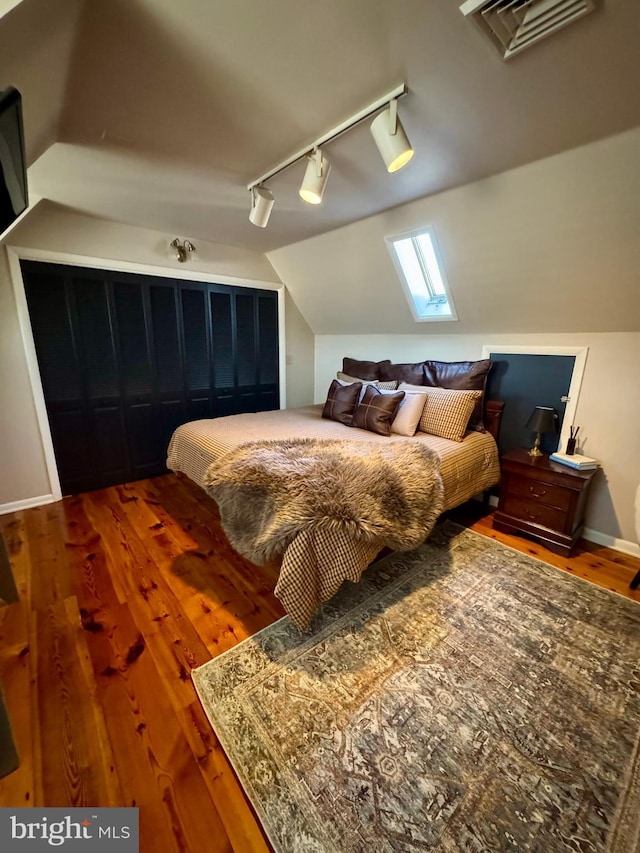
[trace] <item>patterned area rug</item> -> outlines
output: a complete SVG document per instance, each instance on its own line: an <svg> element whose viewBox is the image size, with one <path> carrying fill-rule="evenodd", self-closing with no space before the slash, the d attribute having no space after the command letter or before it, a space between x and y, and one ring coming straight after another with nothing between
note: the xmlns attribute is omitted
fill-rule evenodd
<svg viewBox="0 0 640 853"><path fill-rule="evenodd" d="M205 709L277 853L346 851L469 851L475 853L503 851L636 853L640 848L640 606L446 521L414 552L391 555L368 570L359 585L346 584L316 618L311 633L303 636L285 618L195 671L194 680Z"/></svg>

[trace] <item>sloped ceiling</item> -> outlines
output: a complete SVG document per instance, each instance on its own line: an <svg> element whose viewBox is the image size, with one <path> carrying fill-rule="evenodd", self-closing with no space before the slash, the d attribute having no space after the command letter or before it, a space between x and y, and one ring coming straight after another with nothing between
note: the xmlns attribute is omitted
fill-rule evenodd
<svg viewBox="0 0 640 853"><path fill-rule="evenodd" d="M32 163L60 138L60 124L67 93L69 70L79 27L80 14L84 0L3 0L0 4L0 90L12 84L23 94L23 110L28 164Z"/></svg>
<svg viewBox="0 0 640 853"><path fill-rule="evenodd" d="M13 82L23 87L30 161L32 190L57 203L93 215L176 234L265 251L283 247L417 198L470 182L629 129L638 123L640 3L636 0L606 0L597 11L506 64L458 8L458 0L325 0L318 4L292 0L90 0L77 27L78 2L71 0L25 0L0 21L0 47L8 49ZM332 170L322 206L311 208L296 196L304 165L299 164L270 182L277 201L267 230L249 224L247 183L404 80L411 93L399 103L402 119L417 153L411 164L395 175L386 174L365 124L329 146ZM75 47L67 76L71 43Z"/></svg>

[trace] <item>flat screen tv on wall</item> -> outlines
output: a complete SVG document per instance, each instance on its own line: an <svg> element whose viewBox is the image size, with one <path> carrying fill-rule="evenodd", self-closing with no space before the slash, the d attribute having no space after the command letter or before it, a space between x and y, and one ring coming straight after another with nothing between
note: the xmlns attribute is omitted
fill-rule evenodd
<svg viewBox="0 0 640 853"><path fill-rule="evenodd" d="M20 92L12 86L0 92L0 236L24 211L28 205L28 195L21 98Z"/></svg>

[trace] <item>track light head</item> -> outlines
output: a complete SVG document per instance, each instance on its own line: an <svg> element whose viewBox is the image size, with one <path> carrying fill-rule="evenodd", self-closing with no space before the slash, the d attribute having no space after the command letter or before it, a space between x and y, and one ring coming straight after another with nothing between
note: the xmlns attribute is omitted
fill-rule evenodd
<svg viewBox="0 0 640 853"><path fill-rule="evenodd" d="M305 201L311 204L320 204L326 183L330 170L330 164L327 158L326 158L318 147L307 159L307 165L303 181L300 188L299 193L300 197Z"/></svg>
<svg viewBox="0 0 640 853"><path fill-rule="evenodd" d="M270 190L266 187L261 185L251 186L251 208L249 216L250 222L258 227L263 228L267 226L274 203L274 197Z"/></svg>
<svg viewBox="0 0 640 853"><path fill-rule="evenodd" d="M397 100L393 99L387 108L380 113L372 122L370 128L380 154L387 168L388 172L392 173L397 171L407 164L414 154L403 127L397 116Z"/></svg>

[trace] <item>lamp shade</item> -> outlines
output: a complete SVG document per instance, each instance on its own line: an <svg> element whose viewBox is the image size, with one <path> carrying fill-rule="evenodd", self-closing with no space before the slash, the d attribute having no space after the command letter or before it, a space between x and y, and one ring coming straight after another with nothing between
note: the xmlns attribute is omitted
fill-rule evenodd
<svg viewBox="0 0 640 853"><path fill-rule="evenodd" d="M318 150L309 156L305 173L299 192L300 197L305 201L311 204L319 204L321 201L330 170L330 163L326 157Z"/></svg>
<svg viewBox="0 0 640 853"><path fill-rule="evenodd" d="M526 427L537 433L550 433L557 432L558 428L558 416L555 410L550 407L537 406L531 414L526 423Z"/></svg>
<svg viewBox="0 0 640 853"><path fill-rule="evenodd" d="M397 171L409 162L414 153L401 123L396 114L397 106L390 105L375 118L371 124L370 129L384 163L390 173Z"/></svg>
<svg viewBox="0 0 640 853"><path fill-rule="evenodd" d="M274 197L270 190L266 187L258 185L251 188L252 203L249 216L250 222L258 227L266 228L274 203Z"/></svg>

